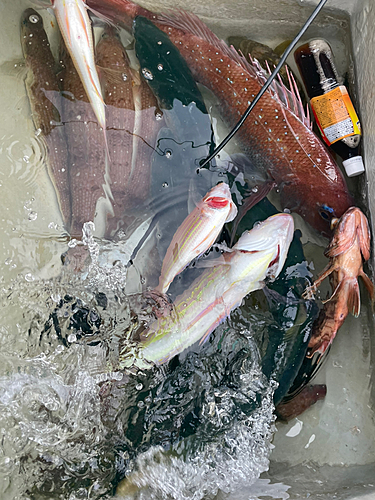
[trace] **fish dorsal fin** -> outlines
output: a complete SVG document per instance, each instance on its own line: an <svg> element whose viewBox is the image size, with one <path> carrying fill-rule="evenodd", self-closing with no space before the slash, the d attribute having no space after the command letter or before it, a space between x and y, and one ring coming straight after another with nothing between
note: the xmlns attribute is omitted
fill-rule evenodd
<svg viewBox="0 0 375 500"><path fill-rule="evenodd" d="M228 46L224 41L219 39L196 15L182 10L173 10L166 13L157 15L157 22L196 36L208 42L221 52L239 65L245 70L263 86L269 75L260 65L256 59L252 59L249 63L242 54L238 53L236 49L232 46ZM309 112L305 113L300 95L293 76L288 72L290 88L289 90L279 77L279 81L274 80L269 88L269 92L277 98L279 102L295 115L306 126L311 129L312 125L309 118Z"/></svg>

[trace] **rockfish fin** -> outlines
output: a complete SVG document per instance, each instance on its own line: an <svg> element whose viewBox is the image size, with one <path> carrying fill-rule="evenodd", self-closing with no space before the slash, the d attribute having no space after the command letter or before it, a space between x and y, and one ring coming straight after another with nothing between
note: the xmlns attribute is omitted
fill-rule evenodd
<svg viewBox="0 0 375 500"><path fill-rule="evenodd" d="M364 272L362 269L359 274L361 277L368 292L370 296L372 304L374 301L374 285L370 279Z"/></svg>
<svg viewBox="0 0 375 500"><path fill-rule="evenodd" d="M200 269L205 268L211 268L219 266L226 266L230 265L230 263L226 261L224 255L221 255L215 258L202 258L198 260L194 263L194 268Z"/></svg>
<svg viewBox="0 0 375 500"><path fill-rule="evenodd" d="M255 59L252 63L248 62L243 55L239 54L233 46L229 47L224 41L219 39L197 16L191 13L181 10L174 10L166 14L157 14L157 22L193 35L203 39L215 47L232 60L241 66L254 78L263 86L268 77L265 71ZM270 93L276 96L281 103L288 109L309 128L311 129L312 125L308 117L305 113L297 87L293 85L293 81L290 77L290 82L291 88L289 89L282 82L273 81L269 89Z"/></svg>
<svg viewBox="0 0 375 500"><path fill-rule="evenodd" d="M347 304L349 312L350 312L356 317L358 317L360 312L360 294L359 287L357 279L355 279L352 281L347 283L346 285L348 288L347 294L348 294Z"/></svg>
<svg viewBox="0 0 375 500"><path fill-rule="evenodd" d="M302 293L302 298L306 300L312 300L317 289L324 280L327 277L335 270L335 266L329 263L319 276L317 278L311 286L307 287L303 294ZM333 293L330 299L329 299L325 301L327 302L332 299L341 283L340 283Z"/></svg>

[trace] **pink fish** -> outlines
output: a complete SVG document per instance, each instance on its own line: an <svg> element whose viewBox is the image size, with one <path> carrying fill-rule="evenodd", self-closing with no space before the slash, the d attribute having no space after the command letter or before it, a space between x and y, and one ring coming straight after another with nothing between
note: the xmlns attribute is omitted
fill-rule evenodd
<svg viewBox="0 0 375 500"><path fill-rule="evenodd" d="M237 213L237 208L232 200L228 184L221 183L211 189L198 204L194 210L190 213L175 233L169 246L163 262L161 274L157 290L162 293L166 293L173 279L195 258L204 253L207 249L211 247L219 235L225 222L233 221Z"/></svg>

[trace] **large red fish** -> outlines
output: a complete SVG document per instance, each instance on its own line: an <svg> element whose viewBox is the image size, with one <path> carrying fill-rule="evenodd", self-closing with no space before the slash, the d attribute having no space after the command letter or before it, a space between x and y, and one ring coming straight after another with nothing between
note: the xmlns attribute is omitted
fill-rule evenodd
<svg viewBox="0 0 375 500"><path fill-rule="evenodd" d="M237 134L243 148L254 164L266 170L280 188L283 206L298 213L312 226L325 235L330 235L329 221L334 217L341 217L353 203L342 174L329 152L312 130L308 119L305 115L298 96L294 90L290 91L275 82L272 89L265 93L250 116ZM219 100L223 117L229 127L233 126L244 112L262 86L265 77L256 66L249 63L234 50L221 41L195 15L184 12L178 12L174 14L154 14L128 0L87 0L87 4L117 22L128 28L135 17L141 15L151 20L164 32L169 36L187 62L196 80L210 89Z"/></svg>

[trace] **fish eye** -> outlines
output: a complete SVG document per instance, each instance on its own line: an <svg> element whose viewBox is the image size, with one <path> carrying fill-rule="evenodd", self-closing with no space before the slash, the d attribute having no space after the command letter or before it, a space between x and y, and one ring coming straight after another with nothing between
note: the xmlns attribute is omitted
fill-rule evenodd
<svg viewBox="0 0 375 500"><path fill-rule="evenodd" d="M328 221L330 217L328 213L326 211L322 210L318 213L320 213L320 215L323 219Z"/></svg>
<svg viewBox="0 0 375 500"><path fill-rule="evenodd" d="M327 205L322 205L320 209L319 213L322 218L327 221L331 219L332 218L334 214L334 210L330 207Z"/></svg>

